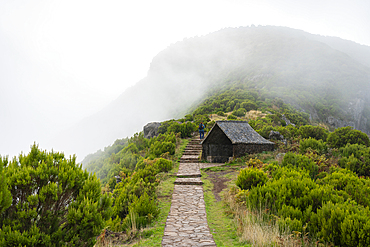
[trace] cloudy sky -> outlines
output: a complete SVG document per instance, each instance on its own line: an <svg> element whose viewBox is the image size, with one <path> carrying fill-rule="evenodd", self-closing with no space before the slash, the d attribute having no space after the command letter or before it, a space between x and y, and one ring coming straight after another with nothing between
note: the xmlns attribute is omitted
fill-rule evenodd
<svg viewBox="0 0 370 247"><path fill-rule="evenodd" d="M48 140L53 136L84 118L98 111L121 94L125 89L145 77L151 61L154 56L171 44L189 37L205 35L223 28L256 25L266 25L285 26L302 30L315 34L339 37L370 46L370 1L366 0L257 0L189 0L185 1L167 0L139 0L135 1L119 0L96 1L92 0L0 0L0 154L13 156L22 152L28 152L30 145L34 142L38 143L42 149L51 149L53 145Z"/></svg>

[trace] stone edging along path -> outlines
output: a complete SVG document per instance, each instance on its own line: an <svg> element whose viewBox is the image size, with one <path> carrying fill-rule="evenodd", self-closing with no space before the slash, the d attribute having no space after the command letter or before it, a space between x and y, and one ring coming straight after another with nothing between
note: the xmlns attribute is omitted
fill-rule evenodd
<svg viewBox="0 0 370 247"><path fill-rule="evenodd" d="M201 151L200 139L193 138L189 143L186 148L183 155L180 160L179 169L175 183L170 211L167 219L162 242L162 246L168 247L173 246L216 246L212 235L209 230L204 200L200 169L199 160L199 155Z"/></svg>

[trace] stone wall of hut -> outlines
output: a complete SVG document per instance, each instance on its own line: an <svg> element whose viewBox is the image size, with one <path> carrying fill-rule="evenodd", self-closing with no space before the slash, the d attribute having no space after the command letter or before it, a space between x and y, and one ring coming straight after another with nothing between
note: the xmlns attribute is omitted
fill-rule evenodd
<svg viewBox="0 0 370 247"><path fill-rule="evenodd" d="M234 144L233 147L233 156L237 158L240 157L241 157L247 154L254 153L259 153L265 151L273 151L274 149L274 144Z"/></svg>
<svg viewBox="0 0 370 247"><path fill-rule="evenodd" d="M223 163L228 161L229 157L233 157L233 149L231 141L230 141L217 125L216 125L206 138L202 145L202 159L207 160L210 162L217 163Z"/></svg>
<svg viewBox="0 0 370 247"><path fill-rule="evenodd" d="M233 148L231 144L203 144L202 147L202 159L206 160L213 163L223 163L228 161L230 156L231 158L233 155Z"/></svg>

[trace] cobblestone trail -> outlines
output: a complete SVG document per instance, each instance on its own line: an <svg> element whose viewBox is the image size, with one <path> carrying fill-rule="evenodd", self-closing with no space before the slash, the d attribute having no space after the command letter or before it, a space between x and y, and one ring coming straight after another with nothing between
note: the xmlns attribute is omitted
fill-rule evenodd
<svg viewBox="0 0 370 247"><path fill-rule="evenodd" d="M208 226L204 200L202 182L200 178L201 175L200 170L199 157L201 150L200 139L192 139L186 148L183 156L180 160L179 170L177 174L177 178L175 184L170 212L168 216L162 242L162 246L168 247L173 246L216 246Z"/></svg>

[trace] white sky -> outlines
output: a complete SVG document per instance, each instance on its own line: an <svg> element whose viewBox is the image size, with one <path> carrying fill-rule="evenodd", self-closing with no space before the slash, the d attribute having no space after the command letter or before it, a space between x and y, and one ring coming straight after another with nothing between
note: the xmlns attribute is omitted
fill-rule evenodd
<svg viewBox="0 0 370 247"><path fill-rule="evenodd" d="M30 145L35 141L44 149L53 147L42 145L52 136L82 119L98 111L121 94L127 88L146 76L151 61L154 56L171 44L189 37L205 35L223 28L256 25L285 26L303 30L311 33L338 37L354 41L361 44L370 45L370 1L366 0L238 0L189 0L185 1L167 0L138 0L134 1L120 0L95 1L91 0L0 0L0 155L17 155L22 151L28 153Z"/></svg>

